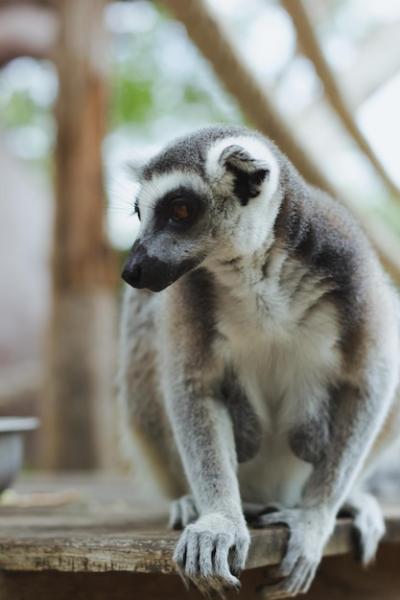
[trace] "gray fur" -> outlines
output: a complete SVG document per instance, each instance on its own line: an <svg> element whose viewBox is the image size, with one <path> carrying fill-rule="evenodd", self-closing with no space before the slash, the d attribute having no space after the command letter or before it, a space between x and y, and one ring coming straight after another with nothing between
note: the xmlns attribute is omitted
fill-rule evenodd
<svg viewBox="0 0 400 600"><path fill-rule="evenodd" d="M142 266L154 289L171 284L158 295L127 288L121 319L120 399L125 442L140 441L151 464L158 464L159 478L167 493L187 495L172 506L171 525L185 528L174 556L181 574L205 592L238 586L238 575L245 562L250 539L242 510L250 502L259 527L284 522L290 530L287 552L280 566L282 581L265 589L265 598L305 592L311 584L340 507L347 503L353 514L363 563L372 559L383 530L379 506L364 490L366 477L375 472L399 435L399 392L400 313L398 299L360 227L340 204L307 184L272 142L243 128L217 127L202 130L172 143L142 168L142 186L137 200L142 220L138 243L152 259ZM179 229L166 218L161 228L155 216L159 203L168 210L168 197L184 197L187 189L203 206L190 226ZM167 270L158 280L150 265L163 264ZM234 149L234 168L225 161ZM180 276L183 261L193 268ZM263 506L278 505L274 512L258 508ZM129 261L141 262L133 250ZM261 171L252 179L255 166Z"/></svg>
<svg viewBox="0 0 400 600"><path fill-rule="evenodd" d="M184 136L177 139L168 145L143 168L143 179L148 180L156 173L164 173L173 170L179 169L197 173L204 177L205 171L205 166L206 152L212 143L229 135L239 135L244 133L245 129L241 127L231 126L223 126L200 129L189 136Z"/></svg>
<svg viewBox="0 0 400 600"><path fill-rule="evenodd" d="M255 411L241 387L235 375L234 371L230 369L225 374L221 389L223 400L227 407L232 421L237 458L239 463L246 462L255 456L259 450L263 433L260 422Z"/></svg>

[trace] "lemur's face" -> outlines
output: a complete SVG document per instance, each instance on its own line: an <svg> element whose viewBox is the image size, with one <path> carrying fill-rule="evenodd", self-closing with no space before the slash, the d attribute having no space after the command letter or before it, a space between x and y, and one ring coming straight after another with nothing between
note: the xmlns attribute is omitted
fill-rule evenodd
<svg viewBox="0 0 400 600"><path fill-rule="evenodd" d="M228 260L236 256L254 252L264 241L271 228L276 215L278 204L274 199L278 192L279 167L266 141L241 129L224 128L210 128L181 139L168 147L141 169L140 176L142 185L136 203L136 208L141 224L138 237L125 264L122 276L125 281L134 287L159 291L170 285L183 275L206 261Z"/></svg>

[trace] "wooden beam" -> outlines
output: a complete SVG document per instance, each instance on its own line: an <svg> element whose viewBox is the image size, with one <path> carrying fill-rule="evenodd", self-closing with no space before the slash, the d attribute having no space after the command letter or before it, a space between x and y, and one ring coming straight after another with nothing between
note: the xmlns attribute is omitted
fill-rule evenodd
<svg viewBox="0 0 400 600"><path fill-rule="evenodd" d="M262 132L274 140L282 149L306 179L311 183L333 194L334 190L324 175L308 157L300 143L286 125L277 107L273 105L269 97L245 64L223 25L210 10L204 0L165 0L161 3L168 7L176 17L184 23L189 35L205 57L209 60L218 77L226 88L237 101L245 116Z"/></svg>
<svg viewBox="0 0 400 600"><path fill-rule="evenodd" d="M363 154L366 156L384 185L395 198L400 202L400 189L389 175L362 132L359 128L350 110L342 92L323 53L314 30L309 16L302 0L295 2L291 0L280 0L292 19L297 33L299 45L304 54L313 62L317 73L325 89L326 97L347 131Z"/></svg>
<svg viewBox="0 0 400 600"><path fill-rule="evenodd" d="M175 575L128 573L117 572L99 573L23 572L13 572L3 571L0 576L0 595L3 600L25 600L30 597L40 600L69 600L73 598L96 600L133 600L189 600L204 600L204 596L192 587L189 592L184 586L180 577ZM306 595L300 596L301 600L399 600L400 576L398 565L398 547L388 544L381 548L375 565L366 570L348 556L338 556L323 560L311 589ZM262 600L263 596L260 590L268 581L268 574L265 567L246 571L241 576L241 588L239 592L229 593L226 597L233 600Z"/></svg>
<svg viewBox="0 0 400 600"><path fill-rule="evenodd" d="M92 573L117 572L170 574L176 571L172 556L180 533L166 529L167 518L166 505L153 498L148 498L132 479L114 476L78 476L72 475L41 479L38 475L22 482L16 504L0 507L0 567L8 571L48 571ZM246 566L246 570L278 564L284 554L287 543L288 530L280 525L263 529L251 529L251 546ZM351 519L338 519L335 531L324 552L324 557L348 554L353 550L353 532ZM389 507L384 511L386 526L385 543L400 544L400 512L398 507ZM59 497L61 491L72 499L66 505L51 504L51 496ZM44 498L48 506L39 500L41 488L45 490Z"/></svg>
<svg viewBox="0 0 400 600"><path fill-rule="evenodd" d="M356 55L349 65L343 65L338 74L341 84L346 93L346 99L351 110L355 110L381 87L400 72L400 20L382 25L379 29L375 30L355 48ZM305 108L299 118L306 117L322 104L324 98L318 98Z"/></svg>
<svg viewBox="0 0 400 600"><path fill-rule="evenodd" d="M369 35L356 49L357 53L354 62L340 70L339 77L351 109L355 111L375 92L398 73L400 72L400 21L383 26ZM307 106L296 113L287 115L293 128L304 141L315 160L325 160L330 153L331 149L341 149L343 145L343 131L332 114L330 107L323 96L318 95ZM277 92L274 88L273 92L276 98ZM327 139L329 143L329 152L327 148ZM391 52L387 52L387 48L391 48Z"/></svg>
<svg viewBox="0 0 400 600"><path fill-rule="evenodd" d="M105 43L102 24L104 0L69 0L56 2L61 26L55 54L55 62L59 77L59 94L55 113L58 130L55 157L55 178L56 208L54 231L54 251L52 264L53 300L49 345L49 375L42 407L43 467L81 469L106 466L110 461L112 442L111 386L114 354L114 263L104 230L104 205L101 148L105 117L104 51Z"/></svg>
<svg viewBox="0 0 400 600"><path fill-rule="evenodd" d="M1 568L10 571L40 571L83 572L100 573L109 571L147 573L172 573L176 572L172 557L180 532L167 531L160 523L156 524L136 522L126 514L118 520L103 515L103 519L69 517L62 520L32 517L24 517L25 530L18 526L15 518L8 514L7 518L8 522L0 534L0 556ZM251 545L246 569L275 565L282 559L287 541L287 530L281 526L262 530L252 530L251 535ZM336 531L325 552L325 556L344 554L349 553L351 546L351 530L349 522L338 523Z"/></svg>

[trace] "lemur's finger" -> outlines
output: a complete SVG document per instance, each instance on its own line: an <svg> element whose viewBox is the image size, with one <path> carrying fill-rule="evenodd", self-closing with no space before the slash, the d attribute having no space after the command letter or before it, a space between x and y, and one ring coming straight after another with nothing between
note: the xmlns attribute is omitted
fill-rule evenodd
<svg viewBox="0 0 400 600"><path fill-rule="evenodd" d="M214 549L214 538L213 534L209 533L205 533L201 535L199 547L199 554L200 572L203 577L210 577L213 573L213 566L212 557Z"/></svg>
<svg viewBox="0 0 400 600"><path fill-rule="evenodd" d="M181 568L185 569L186 559L186 555L187 545L185 531L181 536L175 549L173 557L174 562Z"/></svg>
<svg viewBox="0 0 400 600"><path fill-rule="evenodd" d="M283 577L288 577L298 566L299 562L301 558L299 547L291 540L286 554L282 560L279 569Z"/></svg>
<svg viewBox="0 0 400 600"><path fill-rule="evenodd" d="M283 511L276 511L274 512L270 512L259 515L254 522L254 527L259 528L266 527L272 525L281 525L286 527L290 527L288 522L289 518L287 514Z"/></svg>
<svg viewBox="0 0 400 600"><path fill-rule="evenodd" d="M247 539L245 540L237 539L235 545L235 546L230 549L229 555L229 559L230 569L233 575L239 576L245 566L249 543Z"/></svg>
<svg viewBox="0 0 400 600"><path fill-rule="evenodd" d="M199 559L199 538L197 533L192 531L188 531L187 534L186 561L185 566L185 572L190 578L195 577L199 574L200 570Z"/></svg>
<svg viewBox="0 0 400 600"><path fill-rule="evenodd" d="M316 565L315 568L311 569L307 574L303 582L303 593L307 593L309 590L314 580L315 574L317 569Z"/></svg>
<svg viewBox="0 0 400 600"><path fill-rule="evenodd" d="M215 545L214 566L214 574L222 578L229 586L236 588L240 588L240 581L231 573L228 559L229 551L232 546L232 537L224 534L219 534Z"/></svg>

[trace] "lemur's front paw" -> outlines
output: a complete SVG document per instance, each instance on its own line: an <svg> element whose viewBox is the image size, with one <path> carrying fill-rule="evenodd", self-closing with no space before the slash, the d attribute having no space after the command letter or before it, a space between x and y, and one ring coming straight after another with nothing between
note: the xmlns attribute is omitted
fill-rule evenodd
<svg viewBox="0 0 400 600"><path fill-rule="evenodd" d="M172 529L182 529L191 523L193 523L198 517L198 513L194 498L190 495L185 495L171 503L170 509L169 526Z"/></svg>
<svg viewBox="0 0 400 600"><path fill-rule="evenodd" d="M353 517L354 539L356 557L361 561L363 565L367 565L373 561L375 557L379 543L385 532L385 524L381 509L377 500L371 494L359 491L361 492L353 492L348 498L342 509L341 513L344 513Z"/></svg>
<svg viewBox="0 0 400 600"><path fill-rule="evenodd" d="M218 513L212 513L199 518L197 522L186 527L180 538L173 557L179 572L186 582L192 582L201 592L206 593L214 591L222 595L226 589L240 587L238 576L244 567L250 542L250 536L243 518L232 519Z"/></svg>
<svg viewBox="0 0 400 600"><path fill-rule="evenodd" d="M274 582L264 587L262 591L262 597L269 600L287 597L308 592L322 557L324 547L329 538L334 526L334 517L321 512L316 509L289 509L263 515L259 519L257 525L261 527L282 524L289 528L289 537L285 555L280 565L273 569L274 575ZM279 581L276 583L275 574Z"/></svg>

